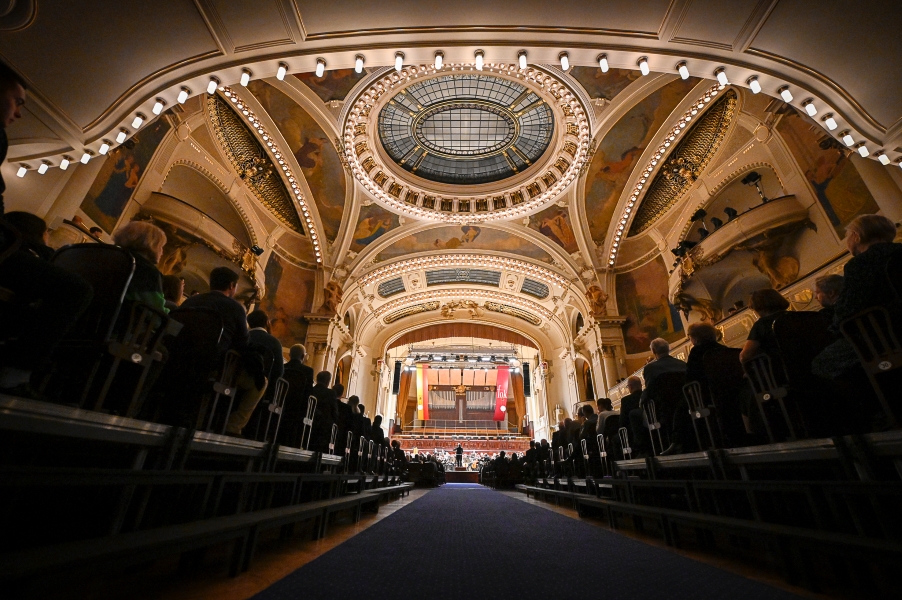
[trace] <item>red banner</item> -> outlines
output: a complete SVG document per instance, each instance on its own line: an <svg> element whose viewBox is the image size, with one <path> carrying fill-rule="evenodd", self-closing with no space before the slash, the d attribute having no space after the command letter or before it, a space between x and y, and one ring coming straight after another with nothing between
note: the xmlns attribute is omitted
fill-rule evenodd
<svg viewBox="0 0 902 600"><path fill-rule="evenodd" d="M500 365L496 367L497 372L496 395L494 418L495 421L501 421L506 420L507 400L507 395L509 376L509 367L506 365Z"/></svg>
<svg viewBox="0 0 902 600"><path fill-rule="evenodd" d="M428 373L429 365L425 363L422 367L422 382L423 394L422 398L423 410L423 420L429 420L429 380Z"/></svg>

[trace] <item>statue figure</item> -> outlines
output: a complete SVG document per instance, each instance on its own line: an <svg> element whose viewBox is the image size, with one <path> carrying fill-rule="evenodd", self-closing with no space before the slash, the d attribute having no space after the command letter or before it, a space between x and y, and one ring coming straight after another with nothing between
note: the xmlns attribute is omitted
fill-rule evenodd
<svg viewBox="0 0 902 600"><path fill-rule="evenodd" d="M596 285L591 285L586 291L586 295L589 305L591 317L596 318L607 316L607 311L606 302L609 296L606 292Z"/></svg>
<svg viewBox="0 0 902 600"><path fill-rule="evenodd" d="M320 311L327 314L337 314L339 305L341 304L343 292L342 287L336 280L331 280L324 288L324 299Z"/></svg>

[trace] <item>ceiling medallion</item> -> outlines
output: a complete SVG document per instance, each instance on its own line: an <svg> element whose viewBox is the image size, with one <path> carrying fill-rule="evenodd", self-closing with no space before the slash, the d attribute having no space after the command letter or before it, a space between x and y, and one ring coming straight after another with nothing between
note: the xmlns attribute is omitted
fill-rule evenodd
<svg viewBox="0 0 902 600"><path fill-rule="evenodd" d="M519 217L537 211L557 197L576 178L587 157L590 134L589 116L576 91L547 71L532 67L520 69L514 64L486 64L480 72L471 64L448 64L437 70L430 64L385 71L348 102L343 121L343 151L356 179L386 208L420 219L460 223L475 223Z"/></svg>

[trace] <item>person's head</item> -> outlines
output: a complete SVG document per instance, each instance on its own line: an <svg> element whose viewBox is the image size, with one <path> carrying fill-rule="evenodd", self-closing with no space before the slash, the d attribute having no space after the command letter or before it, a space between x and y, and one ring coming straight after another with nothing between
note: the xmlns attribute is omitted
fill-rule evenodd
<svg viewBox="0 0 902 600"><path fill-rule="evenodd" d="M866 250L873 244L893 241L896 234L896 228L891 220L881 215L869 214L859 216L846 226L846 235L845 240L847 248L855 257Z"/></svg>
<svg viewBox="0 0 902 600"><path fill-rule="evenodd" d="M694 346L706 343L713 343L717 341L717 329L711 324L707 322L696 322L690 324L687 328L687 335Z"/></svg>
<svg viewBox="0 0 902 600"><path fill-rule="evenodd" d="M815 297L822 307L830 307L834 305L838 299L843 287L844 280L843 276L834 274L820 277L815 282Z"/></svg>
<svg viewBox="0 0 902 600"><path fill-rule="evenodd" d="M564 419L564 428L566 428L570 425L571 425L573 421L570 417Z"/></svg>
<svg viewBox="0 0 902 600"><path fill-rule="evenodd" d="M504 458L506 454L505 451L502 450L499 454L499 456L500 458Z"/></svg>
<svg viewBox="0 0 902 600"><path fill-rule="evenodd" d="M584 417L588 418L595 414L594 408L589 404L582 406L583 414Z"/></svg>
<svg viewBox="0 0 902 600"><path fill-rule="evenodd" d="M760 317L766 316L789 308L790 304L779 292L771 288L764 288L756 291L752 294L749 305Z"/></svg>
<svg viewBox="0 0 902 600"><path fill-rule="evenodd" d="M103 235L103 230L99 227L95 226L89 228L89 233L95 237L99 238Z"/></svg>
<svg viewBox="0 0 902 600"><path fill-rule="evenodd" d="M289 352L289 360L294 360L303 361L306 356L306 348L301 344L295 344L290 347Z"/></svg>
<svg viewBox="0 0 902 600"><path fill-rule="evenodd" d="M348 400L347 404L353 409L357 408L359 405L359 398L357 395L353 395L348 398ZM340 384L337 384L336 387L340 387Z"/></svg>
<svg viewBox="0 0 902 600"><path fill-rule="evenodd" d="M596 404L600 412L605 411L612 411L613 407L612 400L609 398L603 397L605 398L600 398L596 400Z"/></svg>
<svg viewBox="0 0 902 600"><path fill-rule="evenodd" d="M333 385L332 389L335 394L337 398L343 397L345 389L344 385L337 382ZM358 400L359 403L359 397Z"/></svg>
<svg viewBox="0 0 902 600"><path fill-rule="evenodd" d="M181 303L184 293L184 289L185 283L184 279L174 275L164 275L162 278L162 283L164 298L168 301L175 303L177 305Z"/></svg>
<svg viewBox="0 0 902 600"><path fill-rule="evenodd" d="M559 421L557 425L559 431L560 431L564 430L565 426L565 422L563 421Z"/></svg>
<svg viewBox="0 0 902 600"><path fill-rule="evenodd" d="M584 406L580 405L582 406L577 407L576 416L578 418L580 418L584 416Z"/></svg>
<svg viewBox="0 0 902 600"><path fill-rule="evenodd" d="M25 103L26 98L27 86L23 78L5 64L0 61L0 128L6 128L22 116L20 110Z"/></svg>
<svg viewBox="0 0 902 600"><path fill-rule="evenodd" d="M643 384L641 379L637 376L630 376L627 380L627 387L630 393L641 392Z"/></svg>
<svg viewBox="0 0 902 600"><path fill-rule="evenodd" d="M267 313L263 310L257 309L248 314L247 321L249 328L263 328L268 331L269 329L269 318Z"/></svg>
<svg viewBox="0 0 902 600"><path fill-rule="evenodd" d="M317 385L329 386L332 377L330 371L322 371L316 374L315 381Z"/></svg>
<svg viewBox="0 0 902 600"><path fill-rule="evenodd" d="M656 338L651 341L650 345L650 349L654 355L656 359L658 359L669 355L670 351L670 345L665 339L661 338Z"/></svg>
<svg viewBox="0 0 902 600"><path fill-rule="evenodd" d="M24 241L29 244L36 245L47 245L48 237L48 232L46 224L44 220L34 214L23 211L14 211L5 214L2 219L18 231Z"/></svg>
<svg viewBox="0 0 902 600"><path fill-rule="evenodd" d="M113 242L119 246L143 257L155 265L160 261L167 238L162 229L146 221L131 221L113 233Z"/></svg>
<svg viewBox="0 0 902 600"><path fill-rule="evenodd" d="M374 426L372 427L380 427L382 423L383 419L382 415L378 414L374 416L372 425Z"/></svg>
<svg viewBox="0 0 902 600"><path fill-rule="evenodd" d="M210 290L219 292L229 297L234 297L237 290L237 286L239 279L239 274L230 268L226 267L216 267L210 273L209 280Z"/></svg>

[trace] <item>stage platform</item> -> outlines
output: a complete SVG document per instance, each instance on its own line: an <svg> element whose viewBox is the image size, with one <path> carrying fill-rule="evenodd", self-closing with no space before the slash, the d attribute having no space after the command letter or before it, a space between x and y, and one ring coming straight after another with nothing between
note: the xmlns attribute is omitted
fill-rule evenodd
<svg viewBox="0 0 902 600"><path fill-rule="evenodd" d="M479 483L479 473L474 471L445 471L445 479L446 483Z"/></svg>
<svg viewBox="0 0 902 600"><path fill-rule="evenodd" d="M464 439L464 436L457 437L449 436L444 438L434 437L428 437L400 434L392 437L393 440L399 440L402 450L409 451L415 448L422 452L431 453L439 449L453 454L458 444L462 445L466 453L476 452L487 453L497 453L501 451L522 453L529 449L530 438L525 436L511 436L501 439Z"/></svg>

